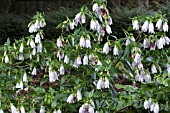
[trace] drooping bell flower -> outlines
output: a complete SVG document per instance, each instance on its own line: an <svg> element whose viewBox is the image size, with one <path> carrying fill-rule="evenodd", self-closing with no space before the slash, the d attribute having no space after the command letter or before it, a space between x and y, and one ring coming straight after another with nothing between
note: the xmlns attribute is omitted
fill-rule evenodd
<svg viewBox="0 0 170 113"><path fill-rule="evenodd" d="M92 30L96 30L97 29L95 20L93 18L90 23L90 29Z"/></svg>
<svg viewBox="0 0 170 113"><path fill-rule="evenodd" d="M164 32L168 32L169 27L168 26L167 22L166 21L163 25L163 30Z"/></svg>
<svg viewBox="0 0 170 113"><path fill-rule="evenodd" d="M75 16L75 25L77 26L80 21L82 15L81 12L79 13Z"/></svg>
<svg viewBox="0 0 170 113"><path fill-rule="evenodd" d="M28 82L26 71L23 76L23 82Z"/></svg>
<svg viewBox="0 0 170 113"><path fill-rule="evenodd" d="M63 64L60 68L60 75L64 75L65 74L65 70Z"/></svg>
<svg viewBox="0 0 170 113"><path fill-rule="evenodd" d="M133 30L139 30L139 24L138 20L134 20L132 23L133 27Z"/></svg>
<svg viewBox="0 0 170 113"><path fill-rule="evenodd" d="M43 106L41 106L40 111L40 113L45 113L45 107Z"/></svg>
<svg viewBox="0 0 170 113"><path fill-rule="evenodd" d="M101 78L100 78L97 83L97 89L101 90L103 87L104 82L103 82Z"/></svg>
<svg viewBox="0 0 170 113"><path fill-rule="evenodd" d="M111 27L108 25L106 25L106 32L109 34L113 33L112 32Z"/></svg>
<svg viewBox="0 0 170 113"><path fill-rule="evenodd" d="M83 36L81 36L80 41L80 47L86 47L86 41Z"/></svg>
<svg viewBox="0 0 170 113"><path fill-rule="evenodd" d="M166 36L162 37L164 38L166 44L169 45L170 41L170 39Z"/></svg>
<svg viewBox="0 0 170 113"><path fill-rule="evenodd" d="M83 59L83 65L88 65L88 56L86 54Z"/></svg>
<svg viewBox="0 0 170 113"><path fill-rule="evenodd" d="M91 106L89 106L88 109L88 113L94 113L94 108Z"/></svg>
<svg viewBox="0 0 170 113"><path fill-rule="evenodd" d="M85 113L86 109L86 107L87 106L83 105L79 108L79 113ZM88 112L88 111L87 110L87 112Z"/></svg>
<svg viewBox="0 0 170 113"><path fill-rule="evenodd" d="M151 70L152 74L153 74L157 73L157 69L156 69L155 65L152 65Z"/></svg>
<svg viewBox="0 0 170 113"><path fill-rule="evenodd" d="M90 37L88 34L87 38L88 37L85 41L86 41L86 45L85 43L86 48L91 48L91 44Z"/></svg>
<svg viewBox="0 0 170 113"><path fill-rule="evenodd" d="M78 89L77 94L77 99L78 101L82 99L82 95L80 91Z"/></svg>
<svg viewBox="0 0 170 113"><path fill-rule="evenodd" d="M73 30L75 25L74 19L73 22L70 22L69 26L71 30Z"/></svg>
<svg viewBox="0 0 170 113"><path fill-rule="evenodd" d="M81 20L82 24L86 23L86 16L83 14L82 13Z"/></svg>
<svg viewBox="0 0 170 113"><path fill-rule="evenodd" d="M162 22L163 24L162 19L159 19L156 24L157 29L161 31L162 31Z"/></svg>
<svg viewBox="0 0 170 113"><path fill-rule="evenodd" d="M23 43L21 43L19 51L21 53L23 53L24 47Z"/></svg>
<svg viewBox="0 0 170 113"><path fill-rule="evenodd" d="M5 55L5 62L6 64L10 62L9 61L8 55Z"/></svg>
<svg viewBox="0 0 170 113"><path fill-rule="evenodd" d="M150 39L145 38L143 42L144 49L145 48L149 48L150 46Z"/></svg>
<svg viewBox="0 0 170 113"><path fill-rule="evenodd" d="M57 72L51 69L51 67L49 67L49 81L52 82L56 82L54 81L58 80L58 76Z"/></svg>
<svg viewBox="0 0 170 113"><path fill-rule="evenodd" d="M108 54L110 50L108 42L106 42L103 48L103 53Z"/></svg>
<svg viewBox="0 0 170 113"><path fill-rule="evenodd" d="M40 52L41 54L42 50L42 44L40 42L37 47L37 52Z"/></svg>
<svg viewBox="0 0 170 113"><path fill-rule="evenodd" d="M36 50L37 49L33 48L32 55L36 56L34 55L36 55Z"/></svg>
<svg viewBox="0 0 170 113"><path fill-rule="evenodd" d="M69 59L67 55L65 55L64 59L64 63L67 64L69 63Z"/></svg>
<svg viewBox="0 0 170 113"><path fill-rule="evenodd" d="M63 44L60 38L58 38L57 41L57 47L60 47L58 48L63 47Z"/></svg>
<svg viewBox="0 0 170 113"><path fill-rule="evenodd" d="M92 10L94 12L98 12L99 8L98 4L96 2L94 5L93 3Z"/></svg>
<svg viewBox="0 0 170 113"><path fill-rule="evenodd" d="M23 54L19 54L18 59L19 60L24 60L24 55Z"/></svg>
<svg viewBox="0 0 170 113"><path fill-rule="evenodd" d="M152 22L149 22L149 33L154 34L155 33L154 30L154 26Z"/></svg>
<svg viewBox="0 0 170 113"><path fill-rule="evenodd" d="M41 41L40 35L41 34L37 33L35 39L35 43L40 43Z"/></svg>
<svg viewBox="0 0 170 113"><path fill-rule="evenodd" d="M32 75L36 75L37 74L36 67L34 67L32 73Z"/></svg>
<svg viewBox="0 0 170 113"><path fill-rule="evenodd" d="M70 103L75 103L75 98L73 94L72 94L67 98L67 102Z"/></svg>
<svg viewBox="0 0 170 113"><path fill-rule="evenodd" d="M113 24L112 19L110 16L107 18L107 23L108 25L112 25Z"/></svg>
<svg viewBox="0 0 170 113"><path fill-rule="evenodd" d="M148 32L147 31L149 27L149 23L148 20L146 20L143 25L142 27L142 31L144 32Z"/></svg>
<svg viewBox="0 0 170 113"><path fill-rule="evenodd" d="M31 48L35 48L35 44L33 40L31 38L30 44Z"/></svg>
<svg viewBox="0 0 170 113"><path fill-rule="evenodd" d="M159 107L158 103L156 103L153 110L154 112L155 113L159 113Z"/></svg>
<svg viewBox="0 0 170 113"><path fill-rule="evenodd" d="M22 105L20 108L21 113L26 113L25 110L24 106Z"/></svg>
<svg viewBox="0 0 170 113"><path fill-rule="evenodd" d="M138 53L137 52L134 59L135 63L140 63L141 61L141 55Z"/></svg>
<svg viewBox="0 0 170 113"><path fill-rule="evenodd" d="M119 55L119 51L117 46L115 44L113 51L113 55Z"/></svg>
<svg viewBox="0 0 170 113"><path fill-rule="evenodd" d="M109 81L107 77L105 77L104 87L107 88L109 88Z"/></svg>
<svg viewBox="0 0 170 113"><path fill-rule="evenodd" d="M77 60L77 64L80 65L82 64L81 58L82 57L78 56L76 62Z"/></svg>

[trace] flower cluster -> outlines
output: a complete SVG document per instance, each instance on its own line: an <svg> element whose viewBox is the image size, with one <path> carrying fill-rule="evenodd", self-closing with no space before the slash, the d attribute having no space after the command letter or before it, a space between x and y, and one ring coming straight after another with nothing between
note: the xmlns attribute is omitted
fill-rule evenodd
<svg viewBox="0 0 170 113"><path fill-rule="evenodd" d="M159 113L159 107L158 103L151 102L153 101L150 99L149 100L145 100L144 103L144 107L145 109L149 109L150 108L151 113L153 111L155 113Z"/></svg>

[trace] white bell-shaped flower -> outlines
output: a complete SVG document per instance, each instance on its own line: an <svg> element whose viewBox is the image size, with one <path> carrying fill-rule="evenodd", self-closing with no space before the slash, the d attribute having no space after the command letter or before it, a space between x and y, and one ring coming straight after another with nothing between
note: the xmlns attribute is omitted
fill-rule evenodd
<svg viewBox="0 0 170 113"><path fill-rule="evenodd" d="M150 107L150 111L154 111L155 103L152 103Z"/></svg>
<svg viewBox="0 0 170 113"><path fill-rule="evenodd" d="M34 25L35 25L35 28L39 29L40 27L40 21L38 20L37 19Z"/></svg>
<svg viewBox="0 0 170 113"><path fill-rule="evenodd" d="M86 54L83 59L83 65L88 65L88 56Z"/></svg>
<svg viewBox="0 0 170 113"><path fill-rule="evenodd" d="M57 41L57 47L60 47L58 48L63 47L63 44L60 38L58 38Z"/></svg>
<svg viewBox="0 0 170 113"><path fill-rule="evenodd" d="M163 23L162 19L158 19L158 20L156 24L157 29L161 31L162 29L162 23Z"/></svg>
<svg viewBox="0 0 170 113"><path fill-rule="evenodd" d="M91 48L91 44L90 37L88 34L88 38L86 40L86 46L85 44L86 48Z"/></svg>
<svg viewBox="0 0 170 113"><path fill-rule="evenodd" d="M71 30L73 30L75 25L75 24L74 20L73 22L70 22L69 26Z"/></svg>
<svg viewBox="0 0 170 113"><path fill-rule="evenodd" d="M69 63L69 59L67 55L65 55L64 59L64 63L67 64Z"/></svg>
<svg viewBox="0 0 170 113"><path fill-rule="evenodd" d="M37 33L35 39L35 43L40 43L41 41L40 35L41 34Z"/></svg>
<svg viewBox="0 0 170 113"><path fill-rule="evenodd" d="M166 36L162 37L164 38L166 44L169 45L170 41L170 39Z"/></svg>
<svg viewBox="0 0 170 113"><path fill-rule="evenodd" d="M72 94L67 98L67 102L70 103L75 103L75 98L73 94Z"/></svg>
<svg viewBox="0 0 170 113"><path fill-rule="evenodd" d="M76 14L75 19L75 25L77 26L80 21L82 15L83 14L80 13Z"/></svg>
<svg viewBox="0 0 170 113"><path fill-rule="evenodd" d="M77 64L80 65L82 64L81 58L82 57L78 56L76 62L77 60Z"/></svg>
<svg viewBox="0 0 170 113"><path fill-rule="evenodd" d="M149 33L155 34L153 33L155 33L154 30L154 26L152 22L150 22L149 25Z"/></svg>
<svg viewBox="0 0 170 113"><path fill-rule="evenodd" d="M9 63L9 59L7 54L5 57L5 62L6 64Z"/></svg>
<svg viewBox="0 0 170 113"><path fill-rule="evenodd" d="M155 113L159 113L159 107L158 103L156 103L153 110L154 112Z"/></svg>
<svg viewBox="0 0 170 113"><path fill-rule="evenodd" d="M21 43L19 51L21 53L23 53L24 47L23 43Z"/></svg>
<svg viewBox="0 0 170 113"><path fill-rule="evenodd" d="M107 18L107 23L108 25L112 25L113 24L112 19L110 16Z"/></svg>
<svg viewBox="0 0 170 113"><path fill-rule="evenodd" d="M150 39L145 38L143 42L144 49L145 48L149 48L150 46Z"/></svg>
<svg viewBox="0 0 170 113"><path fill-rule="evenodd" d="M19 60L24 60L24 55L23 54L19 54L18 59Z"/></svg>
<svg viewBox="0 0 170 113"><path fill-rule="evenodd" d="M60 68L60 75L64 75L65 74L65 70L63 64Z"/></svg>
<svg viewBox="0 0 170 113"><path fill-rule="evenodd" d="M107 77L105 77L104 87L107 88L109 88L109 81Z"/></svg>
<svg viewBox="0 0 170 113"><path fill-rule="evenodd" d="M135 63L140 63L141 61L141 56L138 52L136 55L135 53L135 58L134 59Z"/></svg>
<svg viewBox="0 0 170 113"><path fill-rule="evenodd" d="M133 26L133 30L139 30L139 24L138 20L134 20L132 24Z"/></svg>
<svg viewBox="0 0 170 113"><path fill-rule="evenodd" d="M12 104L14 103L11 103L11 111L12 113L16 113L17 112L17 108Z"/></svg>
<svg viewBox="0 0 170 113"><path fill-rule="evenodd" d="M26 71L23 76L23 82L28 82Z"/></svg>
<svg viewBox="0 0 170 113"><path fill-rule="evenodd" d="M110 50L108 42L107 44L106 42L103 48L103 53L108 54Z"/></svg>
<svg viewBox="0 0 170 113"><path fill-rule="evenodd" d="M119 51L117 46L115 44L113 51L113 55L119 55Z"/></svg>
<svg viewBox="0 0 170 113"><path fill-rule="evenodd" d="M146 74L144 78L146 83L151 83L151 76L148 74Z"/></svg>
<svg viewBox="0 0 170 113"><path fill-rule="evenodd" d="M40 42L37 46L37 52L40 52L41 54L42 50L42 44Z"/></svg>
<svg viewBox="0 0 170 113"><path fill-rule="evenodd" d="M92 10L94 12L98 12L99 8L99 6L96 2L94 5L93 3Z"/></svg>
<svg viewBox="0 0 170 113"><path fill-rule="evenodd" d="M45 113L45 107L43 106L41 106L40 111L40 113Z"/></svg>
<svg viewBox="0 0 170 113"><path fill-rule="evenodd" d="M163 25L163 30L164 32L168 32L169 27L168 26L167 22L166 21Z"/></svg>
<svg viewBox="0 0 170 113"><path fill-rule="evenodd" d="M101 90L103 86L103 82L102 79L99 79L97 83L97 89Z"/></svg>
<svg viewBox="0 0 170 113"><path fill-rule="evenodd" d="M57 72L52 70L50 66L49 68L49 81L52 82L56 82L54 81L58 80L58 76Z"/></svg>
<svg viewBox="0 0 170 113"><path fill-rule="evenodd" d="M83 105L79 108L79 113L85 113L86 109L86 107L87 106Z"/></svg>
<svg viewBox="0 0 170 113"><path fill-rule="evenodd" d="M151 70L152 74L153 74L157 73L157 69L156 69L155 65L152 65Z"/></svg>
<svg viewBox="0 0 170 113"><path fill-rule="evenodd" d="M142 27L142 31L144 32L148 32L147 31L149 27L149 23L148 20L146 20L143 25Z"/></svg>
<svg viewBox="0 0 170 113"><path fill-rule="evenodd" d="M35 57L36 53L36 48L33 48L32 55L34 55Z"/></svg>
<svg viewBox="0 0 170 113"><path fill-rule="evenodd" d="M59 59L60 60L64 58L64 52L62 51L58 51L57 56Z"/></svg>
<svg viewBox="0 0 170 113"><path fill-rule="evenodd" d="M26 113L25 110L24 106L21 106L20 109L21 113Z"/></svg>
<svg viewBox="0 0 170 113"><path fill-rule="evenodd" d="M77 94L77 99L78 101L82 99L82 95L80 91L78 89Z"/></svg>
<svg viewBox="0 0 170 113"><path fill-rule="evenodd" d="M111 27L108 25L106 25L106 32L109 34L113 33L112 32Z"/></svg>
<svg viewBox="0 0 170 113"><path fill-rule="evenodd" d="M83 14L82 13L81 20L82 24L86 23L86 16Z"/></svg>
<svg viewBox="0 0 170 113"><path fill-rule="evenodd" d="M81 36L80 41L80 47L86 47L86 41L83 36Z"/></svg>
<svg viewBox="0 0 170 113"><path fill-rule="evenodd" d="M35 44L33 40L31 38L30 44L31 48L35 48Z"/></svg>
<svg viewBox="0 0 170 113"><path fill-rule="evenodd" d="M0 113L4 113L5 112L1 109L0 108Z"/></svg>
<svg viewBox="0 0 170 113"><path fill-rule="evenodd" d="M89 106L88 111L88 113L94 113L94 108L91 106Z"/></svg>
<svg viewBox="0 0 170 113"><path fill-rule="evenodd" d="M34 67L32 73L32 75L36 75L37 74L36 67Z"/></svg>
<svg viewBox="0 0 170 113"><path fill-rule="evenodd" d="M90 29L92 30L96 30L97 29L95 20L92 19L90 23Z"/></svg>

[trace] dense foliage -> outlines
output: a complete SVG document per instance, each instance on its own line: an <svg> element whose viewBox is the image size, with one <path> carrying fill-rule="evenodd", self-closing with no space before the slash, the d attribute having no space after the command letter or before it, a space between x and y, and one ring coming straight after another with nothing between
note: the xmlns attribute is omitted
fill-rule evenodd
<svg viewBox="0 0 170 113"><path fill-rule="evenodd" d="M69 113L67 112L76 113L102 113L125 112L148 112L152 111L156 113L160 111L165 112L169 112L170 80L169 44L170 40L167 36L168 28L168 21L165 15L160 13L147 16L139 16L132 18L132 24L128 28L123 30L126 37L118 37L114 35L111 26L113 26L113 22L108 9L107 9L107 0L94 0L91 5L92 9L85 6L82 7L79 13L78 12L73 20L69 18L57 26L57 28L62 30L61 36L58 37L57 40L49 39L45 35L43 29L46 25L44 14L38 13L34 16L32 20L28 25L30 35L14 41L12 44L9 39L7 41L0 50L0 56L2 60L0 64L0 79L1 83L0 88L0 97L1 107L0 112L24 113L27 112L34 113L38 112L43 113L47 112L48 113Z"/></svg>

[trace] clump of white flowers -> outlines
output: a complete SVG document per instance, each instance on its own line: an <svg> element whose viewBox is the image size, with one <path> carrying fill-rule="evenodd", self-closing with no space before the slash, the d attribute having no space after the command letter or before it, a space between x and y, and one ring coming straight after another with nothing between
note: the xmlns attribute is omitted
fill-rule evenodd
<svg viewBox="0 0 170 113"><path fill-rule="evenodd" d="M67 102L70 103L76 103L74 102L78 101L82 100L82 95L80 91L78 90L76 94L72 94L67 98Z"/></svg>
<svg viewBox="0 0 170 113"><path fill-rule="evenodd" d="M149 109L150 107L150 111L153 111L155 113L159 113L159 107L158 103L151 102L153 101L150 99L149 100L145 100L144 103L144 107L145 109Z"/></svg>

